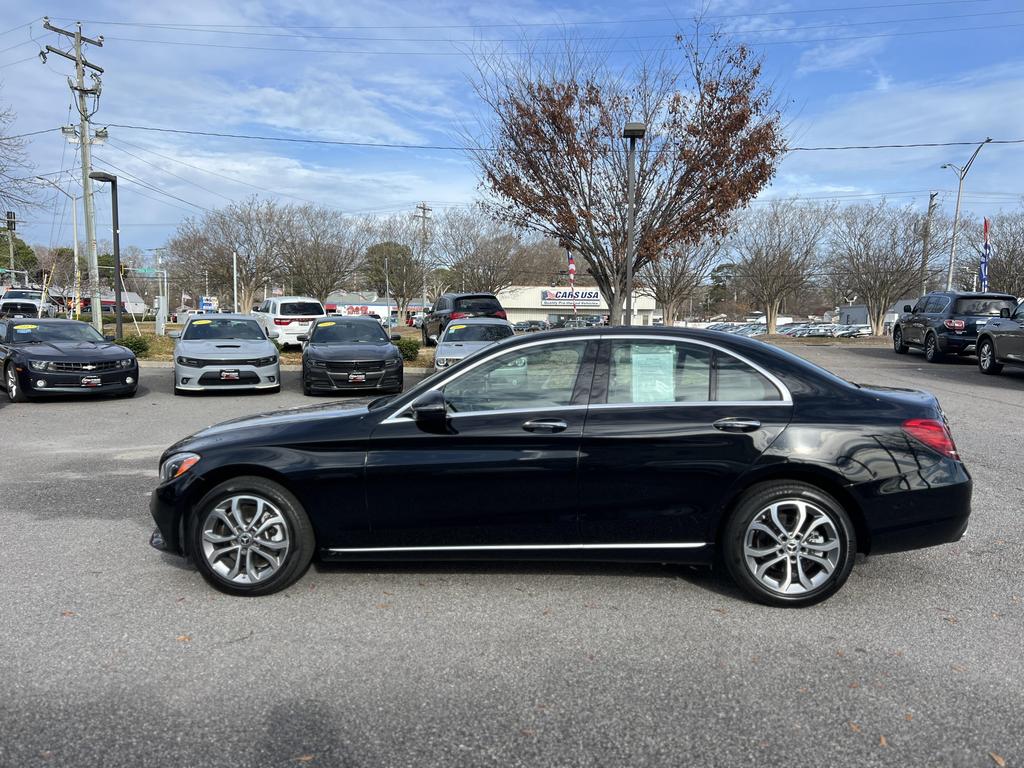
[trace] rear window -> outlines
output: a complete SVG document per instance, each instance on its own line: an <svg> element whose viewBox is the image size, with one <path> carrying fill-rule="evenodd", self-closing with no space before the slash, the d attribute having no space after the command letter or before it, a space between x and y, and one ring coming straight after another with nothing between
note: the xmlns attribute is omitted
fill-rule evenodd
<svg viewBox="0 0 1024 768"><path fill-rule="evenodd" d="M513 335L513 329L506 325L494 324L459 324L448 325L444 338L445 342L496 342Z"/></svg>
<svg viewBox="0 0 1024 768"><path fill-rule="evenodd" d="M957 314L979 316L999 316L1002 309L1007 309L1012 312L1017 303L1010 299L982 298L957 299L954 311Z"/></svg>
<svg viewBox="0 0 1024 768"><path fill-rule="evenodd" d="M465 297L456 299L454 303L454 309L471 312L493 313L502 309L499 302L495 297L489 296L480 296L478 297Z"/></svg>
<svg viewBox="0 0 1024 768"><path fill-rule="evenodd" d="M317 302L288 302L280 304L280 314L285 316L292 315L324 315L325 311L321 304Z"/></svg>

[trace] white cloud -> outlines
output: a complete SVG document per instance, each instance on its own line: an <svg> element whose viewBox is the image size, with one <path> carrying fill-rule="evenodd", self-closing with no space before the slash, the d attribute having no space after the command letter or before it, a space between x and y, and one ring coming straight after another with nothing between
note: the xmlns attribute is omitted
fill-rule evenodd
<svg viewBox="0 0 1024 768"><path fill-rule="evenodd" d="M870 38L842 43L822 43L806 51L801 55L797 68L797 73L802 75L846 69L870 59L880 53L885 46L885 40L877 38Z"/></svg>

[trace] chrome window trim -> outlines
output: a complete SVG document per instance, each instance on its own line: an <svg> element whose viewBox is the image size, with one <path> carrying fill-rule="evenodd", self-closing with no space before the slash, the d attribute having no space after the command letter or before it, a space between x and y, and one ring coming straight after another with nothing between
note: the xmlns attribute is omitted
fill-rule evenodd
<svg viewBox="0 0 1024 768"><path fill-rule="evenodd" d="M610 550L633 549L698 549L706 546L706 542L639 542L637 543L593 543L506 545L437 546L345 548L329 548L328 552L344 553L426 552L459 551L504 551L527 550Z"/></svg>
<svg viewBox="0 0 1024 768"><path fill-rule="evenodd" d="M526 349L536 346L577 341L629 340L662 341L702 346L730 356L751 367L770 381L778 390L783 399L768 401L693 401L654 403L596 404L585 406L577 405L557 406L549 409L539 408L493 410L453 413L450 417L456 417L534 412L542 410L552 411L570 409L576 410L589 407L600 409L624 407L632 407L717 406L793 406L792 394L779 378L762 367L740 354L714 343L696 339L654 334L611 334L587 335L552 338L518 344L515 349ZM485 356L454 376L432 386L426 391L435 390L447 385L487 362L510 351L502 349ZM413 422L411 415L403 415L410 408L410 403L403 406L381 421L380 425Z"/></svg>

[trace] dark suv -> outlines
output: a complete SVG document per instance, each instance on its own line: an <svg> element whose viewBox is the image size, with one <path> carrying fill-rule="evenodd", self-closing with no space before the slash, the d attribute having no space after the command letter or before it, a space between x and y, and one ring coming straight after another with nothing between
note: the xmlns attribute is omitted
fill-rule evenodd
<svg viewBox="0 0 1024 768"><path fill-rule="evenodd" d="M918 300L914 306L904 305L904 313L893 327L893 349L900 354L906 353L911 346L922 348L926 359L930 362L941 362L945 354L970 354L975 352L978 334L992 318L999 318L1003 309L1012 311L1017 305L1017 299L1009 294L993 293L965 293L949 291L930 292Z"/></svg>
<svg viewBox="0 0 1024 768"><path fill-rule="evenodd" d="M1001 308L1000 317L989 320L982 329L979 329L977 342L979 369L986 374L999 374L1005 364L1024 365L1024 301L1014 309Z"/></svg>
<svg viewBox="0 0 1024 768"><path fill-rule="evenodd" d="M494 294L488 293L447 293L440 296L426 315L421 325L423 345L434 345L450 321L473 317L491 317L507 319L505 311Z"/></svg>

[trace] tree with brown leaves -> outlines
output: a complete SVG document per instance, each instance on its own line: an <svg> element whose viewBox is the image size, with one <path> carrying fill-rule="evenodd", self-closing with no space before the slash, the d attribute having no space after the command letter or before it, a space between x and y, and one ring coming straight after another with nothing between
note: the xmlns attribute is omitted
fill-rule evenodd
<svg viewBox="0 0 1024 768"><path fill-rule="evenodd" d="M716 34L679 41L679 54L641 62L630 73L615 72L597 58L568 43L563 53L517 57L484 55L477 60L476 89L489 111L477 134L466 137L475 144L471 155L482 173L482 185L491 196L485 204L491 214L518 227L539 231L580 254L587 262L616 322L620 321L626 273L627 141L620 136L627 121L644 121L648 130L637 156L635 274L673 247L724 235L731 212L746 205L771 179L784 149L780 116L773 104L770 88L762 81L761 65L744 45L732 45Z"/></svg>

